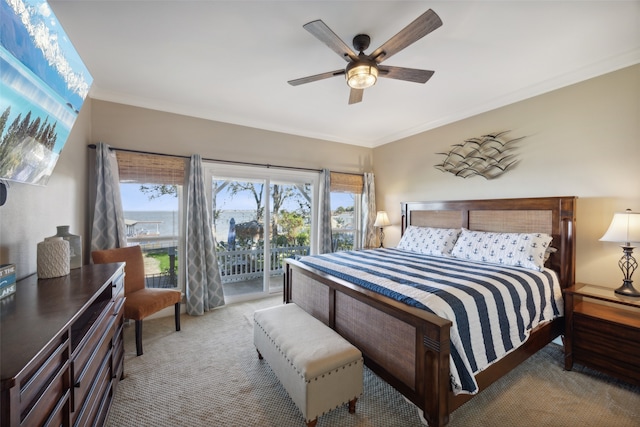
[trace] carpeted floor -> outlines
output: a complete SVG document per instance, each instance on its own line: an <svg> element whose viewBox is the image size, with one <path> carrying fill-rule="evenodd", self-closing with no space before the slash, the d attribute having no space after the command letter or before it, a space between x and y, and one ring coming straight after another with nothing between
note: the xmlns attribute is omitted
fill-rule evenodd
<svg viewBox="0 0 640 427"><path fill-rule="evenodd" d="M304 420L265 361L260 361L253 345L253 311L280 303L281 296L267 299L229 305L199 317L183 315L181 332L174 331L173 317L144 321L144 355L136 358L133 325L125 329L125 379L121 381L116 391L107 426L159 427L164 426L270 426L277 427L304 426ZM450 427L543 426L625 427L640 426L640 387L633 387L578 366L571 372L563 371L562 347L551 344L509 374L454 412L449 423ZM355 414L349 414L346 407L337 409L319 418L317 426L369 427L422 426L421 419L416 409L391 387L365 368L364 394L358 401Z"/></svg>

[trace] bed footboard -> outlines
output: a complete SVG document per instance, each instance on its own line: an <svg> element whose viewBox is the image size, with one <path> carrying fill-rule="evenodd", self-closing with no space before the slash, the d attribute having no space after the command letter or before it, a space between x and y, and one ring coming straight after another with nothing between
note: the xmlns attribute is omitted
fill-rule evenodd
<svg viewBox="0 0 640 427"><path fill-rule="evenodd" d="M289 258L286 263L284 302L293 302L332 328L354 345L362 352L367 366L421 409L429 426L442 426L448 423L450 390L449 363L450 348L449 337L451 322L427 312L410 307L378 294L363 289L304 265Z"/></svg>

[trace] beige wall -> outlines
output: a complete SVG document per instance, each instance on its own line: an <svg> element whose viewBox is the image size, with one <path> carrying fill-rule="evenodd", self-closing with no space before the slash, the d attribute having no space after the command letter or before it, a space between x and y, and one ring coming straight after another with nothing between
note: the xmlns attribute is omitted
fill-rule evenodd
<svg viewBox="0 0 640 427"><path fill-rule="evenodd" d="M7 203L0 208L0 264L11 263L15 264L18 278L24 277L36 271L36 263L37 243L48 237L56 234L58 225L69 225L72 233L82 235L84 244L84 237L88 235L88 225L86 219L87 208L86 203L88 191L87 184L87 173L88 155L86 146L90 139L91 103L89 99L83 106L66 143L47 186L38 186L16 183L9 183Z"/></svg>
<svg viewBox="0 0 640 427"><path fill-rule="evenodd" d="M326 168L344 172L370 172L372 168L372 150L367 148L313 139L190 117L101 101L93 101L92 130L92 138L94 142L104 142L114 147L188 156L198 154L205 158L318 169Z"/></svg>
<svg viewBox="0 0 640 427"><path fill-rule="evenodd" d="M388 211L392 222L396 225L385 230L385 242L393 246L400 239L400 203L406 201L551 196L578 196L577 229L577 280L618 287L623 278L616 264L623 252L616 244L599 242L610 222L613 212L627 208L640 211L640 65L631 67L539 96L373 149L378 209ZM444 159L435 153L450 151L452 145L471 137L509 129L511 137L526 137L518 146L519 162L514 169L493 180L477 177L464 179L438 170L433 167Z"/></svg>

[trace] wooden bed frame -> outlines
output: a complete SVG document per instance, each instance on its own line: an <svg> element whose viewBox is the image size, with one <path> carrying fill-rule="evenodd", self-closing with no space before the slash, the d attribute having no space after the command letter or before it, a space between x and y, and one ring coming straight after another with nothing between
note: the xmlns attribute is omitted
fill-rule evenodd
<svg viewBox="0 0 640 427"><path fill-rule="evenodd" d="M293 302L334 329L362 351L367 366L421 409L430 427L444 426L448 423L450 413L474 396L465 394L454 396L450 386L449 364L450 348L449 334L451 322L435 315L406 305L304 265L289 258L286 263L284 303ZM545 232L553 236L552 246L557 249L546 264L557 272L563 289L573 284L575 273L575 197L549 197L539 198L402 203L402 232L410 225L455 228L465 227L472 230L504 232ZM564 331L564 318L559 318L536 329L522 346L475 376L481 391L542 348Z"/></svg>

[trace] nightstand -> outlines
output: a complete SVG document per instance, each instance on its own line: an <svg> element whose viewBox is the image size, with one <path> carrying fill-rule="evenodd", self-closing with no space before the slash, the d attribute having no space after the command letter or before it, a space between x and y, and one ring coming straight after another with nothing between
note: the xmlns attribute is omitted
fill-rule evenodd
<svg viewBox="0 0 640 427"><path fill-rule="evenodd" d="M640 385L640 298L625 297L614 293L614 289L589 284L577 283L564 291L565 311L565 370L571 370L574 363L578 363L636 385Z"/></svg>

